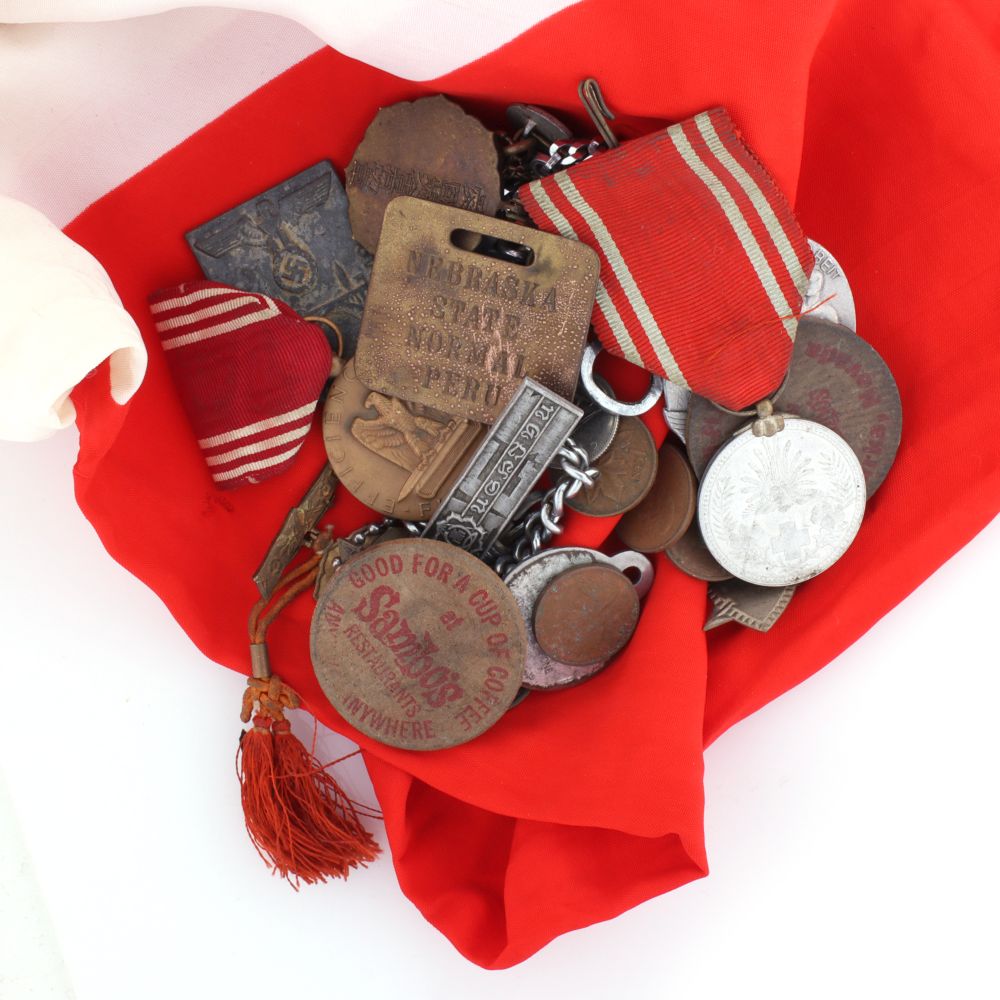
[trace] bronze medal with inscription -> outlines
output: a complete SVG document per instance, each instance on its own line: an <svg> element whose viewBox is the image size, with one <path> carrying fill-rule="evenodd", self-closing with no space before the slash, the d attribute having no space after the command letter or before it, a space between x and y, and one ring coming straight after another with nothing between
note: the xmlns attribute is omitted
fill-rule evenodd
<svg viewBox="0 0 1000 1000"><path fill-rule="evenodd" d="M475 738L496 723L512 703L522 682L527 636L525 623L509 588L483 563L460 549L432 539L410 538L380 543L351 557L336 573L320 595L312 621L310 645L313 666L322 691L347 722L374 740L403 749L432 750L455 746Z"/></svg>
<svg viewBox="0 0 1000 1000"><path fill-rule="evenodd" d="M568 569L549 583L539 597L534 612L533 626L535 638L542 651L551 658L573 666L581 666L610 659L626 645L634 632L638 621L640 608L639 598L631 581L615 567L594 562Z"/></svg>
<svg viewBox="0 0 1000 1000"><path fill-rule="evenodd" d="M875 349L848 328L822 319L801 318L787 378L773 398L776 409L822 424L837 433L849 444L862 466L869 498L880 486L893 463L900 441L902 421L900 395L890 370ZM688 411L687 450L697 475L702 477L712 457L730 437L753 417L726 412L702 397L694 395Z"/></svg>
<svg viewBox="0 0 1000 1000"><path fill-rule="evenodd" d="M567 500L567 506L576 511L591 516L602 517L617 516L636 507L646 496L652 487L657 474L657 451L654 438L639 417L621 417L610 448L593 463L600 473L593 486L586 488Z"/></svg>
<svg viewBox="0 0 1000 1000"><path fill-rule="evenodd" d="M381 109L370 125L345 173L350 221L355 239L373 254L379 242L385 208L392 199L403 194L492 216L500 206L500 182L497 151L493 136L479 121L441 95L400 103Z"/></svg>
<svg viewBox="0 0 1000 1000"><path fill-rule="evenodd" d="M450 417L372 391L357 378L353 360L348 362L329 390L323 414L323 432L329 463L345 488L373 510L404 520L426 520L433 514L486 430L481 425Z"/></svg>
<svg viewBox="0 0 1000 1000"><path fill-rule="evenodd" d="M599 267L596 253L584 243L411 197L399 197L388 206L373 270L355 361L358 377L374 390L479 423L492 423L527 376L566 399L573 399L594 300Z"/></svg>
<svg viewBox="0 0 1000 1000"><path fill-rule="evenodd" d="M623 543L636 551L645 552L663 551L673 545L688 529L694 518L697 501L697 484L692 470L685 457L668 442L659 451L656 477L648 495L641 503L623 517L616 526L616 533Z"/></svg>

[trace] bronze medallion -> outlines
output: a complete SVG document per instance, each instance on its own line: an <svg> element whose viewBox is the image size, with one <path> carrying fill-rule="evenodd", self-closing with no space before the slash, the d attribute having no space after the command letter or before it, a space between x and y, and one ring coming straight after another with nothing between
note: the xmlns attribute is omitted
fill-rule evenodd
<svg viewBox="0 0 1000 1000"><path fill-rule="evenodd" d="M640 609L639 598L634 587L627 577L612 566L592 563L567 570L549 583L539 597L534 612L533 628L536 641L547 656L573 666L580 666L610 659L626 645L636 628Z"/></svg>
<svg viewBox="0 0 1000 1000"><path fill-rule="evenodd" d="M708 589L708 595L714 607L703 627L706 632L730 621L761 632L768 632L787 608L796 590L796 586L774 587L765 587L735 579L714 583Z"/></svg>
<svg viewBox="0 0 1000 1000"><path fill-rule="evenodd" d="M697 499L697 484L691 467L680 451L668 442L659 451L656 476L650 492L642 502L623 517L616 526L618 537L628 547L640 552L658 552L669 548L687 531L695 515Z"/></svg>
<svg viewBox="0 0 1000 1000"><path fill-rule="evenodd" d="M382 237L375 261L355 360L358 377L376 391L429 406L455 417L492 424L527 376L569 401L573 398L593 306L599 267L596 252L581 242L410 197L399 197L386 208ZM490 255L471 248L473 238L489 248Z"/></svg>
<svg viewBox="0 0 1000 1000"><path fill-rule="evenodd" d="M313 667L324 694L347 722L374 740L403 749L432 750L464 744L494 725L513 702L522 680L527 638L525 623L509 588L484 563L455 547L431 539L411 538L383 542L356 554L342 566L319 597L312 622L310 644Z"/></svg>
<svg viewBox="0 0 1000 1000"><path fill-rule="evenodd" d="M621 417L610 447L593 463L600 473L594 485L581 491L567 500L567 506L580 513L597 517L617 516L636 507L651 490L657 473L657 451L654 438L639 417Z"/></svg>
<svg viewBox="0 0 1000 1000"><path fill-rule="evenodd" d="M358 379L353 360L348 362L329 390L323 414L323 432L329 463L345 488L373 510L405 520L425 520L433 514L485 432L483 426L448 416L374 392Z"/></svg>
<svg viewBox="0 0 1000 1000"><path fill-rule="evenodd" d="M722 567L712 555L704 541L697 518L694 518L686 533L666 550L666 555L682 572L696 579L708 582L724 581L731 578L732 574Z"/></svg>
<svg viewBox="0 0 1000 1000"><path fill-rule="evenodd" d="M441 95L403 102L381 109L370 124L345 173L350 221L355 240L374 254L379 242L385 208L395 196L407 195L493 217L500 206L500 183L497 151L493 136L479 121Z"/></svg>
<svg viewBox="0 0 1000 1000"><path fill-rule="evenodd" d="M824 320L806 317L800 320L787 379L773 397L775 408L824 425L846 440L862 464L869 498L881 484L895 459L900 440L902 420L900 396L891 372L876 350L846 327ZM688 411L687 444L689 457L700 479L711 460L722 444L753 417L725 412L703 397L694 395Z"/></svg>

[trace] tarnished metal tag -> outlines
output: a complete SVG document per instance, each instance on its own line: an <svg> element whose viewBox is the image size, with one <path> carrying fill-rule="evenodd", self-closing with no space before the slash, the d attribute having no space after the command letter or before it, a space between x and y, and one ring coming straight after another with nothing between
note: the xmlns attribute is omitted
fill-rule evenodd
<svg viewBox="0 0 1000 1000"><path fill-rule="evenodd" d="M598 270L597 254L584 244L476 214L407 197L395 198L387 207L355 361L359 378L377 392L430 406L449 415L488 424L493 422L526 376L568 399L573 397L594 300ZM483 254L483 247L508 259Z"/></svg>
<svg viewBox="0 0 1000 1000"><path fill-rule="evenodd" d="M424 535L441 539L479 556L487 553L582 416L582 410L531 379L526 379L473 456L468 465L425 528Z"/></svg>
<svg viewBox="0 0 1000 1000"><path fill-rule="evenodd" d="M352 239L345 194L330 162L323 161L185 234L206 278L281 299L303 316L320 316L337 324L344 338L344 358L354 355L371 265L371 256Z"/></svg>

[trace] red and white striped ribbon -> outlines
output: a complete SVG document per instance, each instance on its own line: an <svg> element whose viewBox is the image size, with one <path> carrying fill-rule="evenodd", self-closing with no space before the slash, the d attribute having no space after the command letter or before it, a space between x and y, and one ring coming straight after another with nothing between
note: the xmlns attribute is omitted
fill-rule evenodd
<svg viewBox="0 0 1000 1000"><path fill-rule="evenodd" d="M803 296L812 266L812 253L791 209L776 184L739 137L725 109L718 108L612 150L521 189L522 201L538 227L586 242L598 252L602 264L593 327L607 350L732 409L741 409L765 397L780 384L789 362Z"/></svg>
<svg viewBox="0 0 1000 1000"><path fill-rule="evenodd" d="M150 306L168 365L214 482L226 490L246 483L257 483L280 473L291 463L307 435L320 394L330 371L331 351L324 334L283 303L262 294L247 292L213 282L194 281L161 291L150 297Z"/></svg>

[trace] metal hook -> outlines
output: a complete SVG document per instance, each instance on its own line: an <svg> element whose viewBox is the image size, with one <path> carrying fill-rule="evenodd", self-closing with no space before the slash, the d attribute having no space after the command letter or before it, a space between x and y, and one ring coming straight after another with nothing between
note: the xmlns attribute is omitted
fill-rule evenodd
<svg viewBox="0 0 1000 1000"><path fill-rule="evenodd" d="M608 107L601 91L599 84L595 78L586 78L579 84L578 94L593 122L602 140L608 148L616 148L619 143L607 122L614 119L615 115Z"/></svg>

